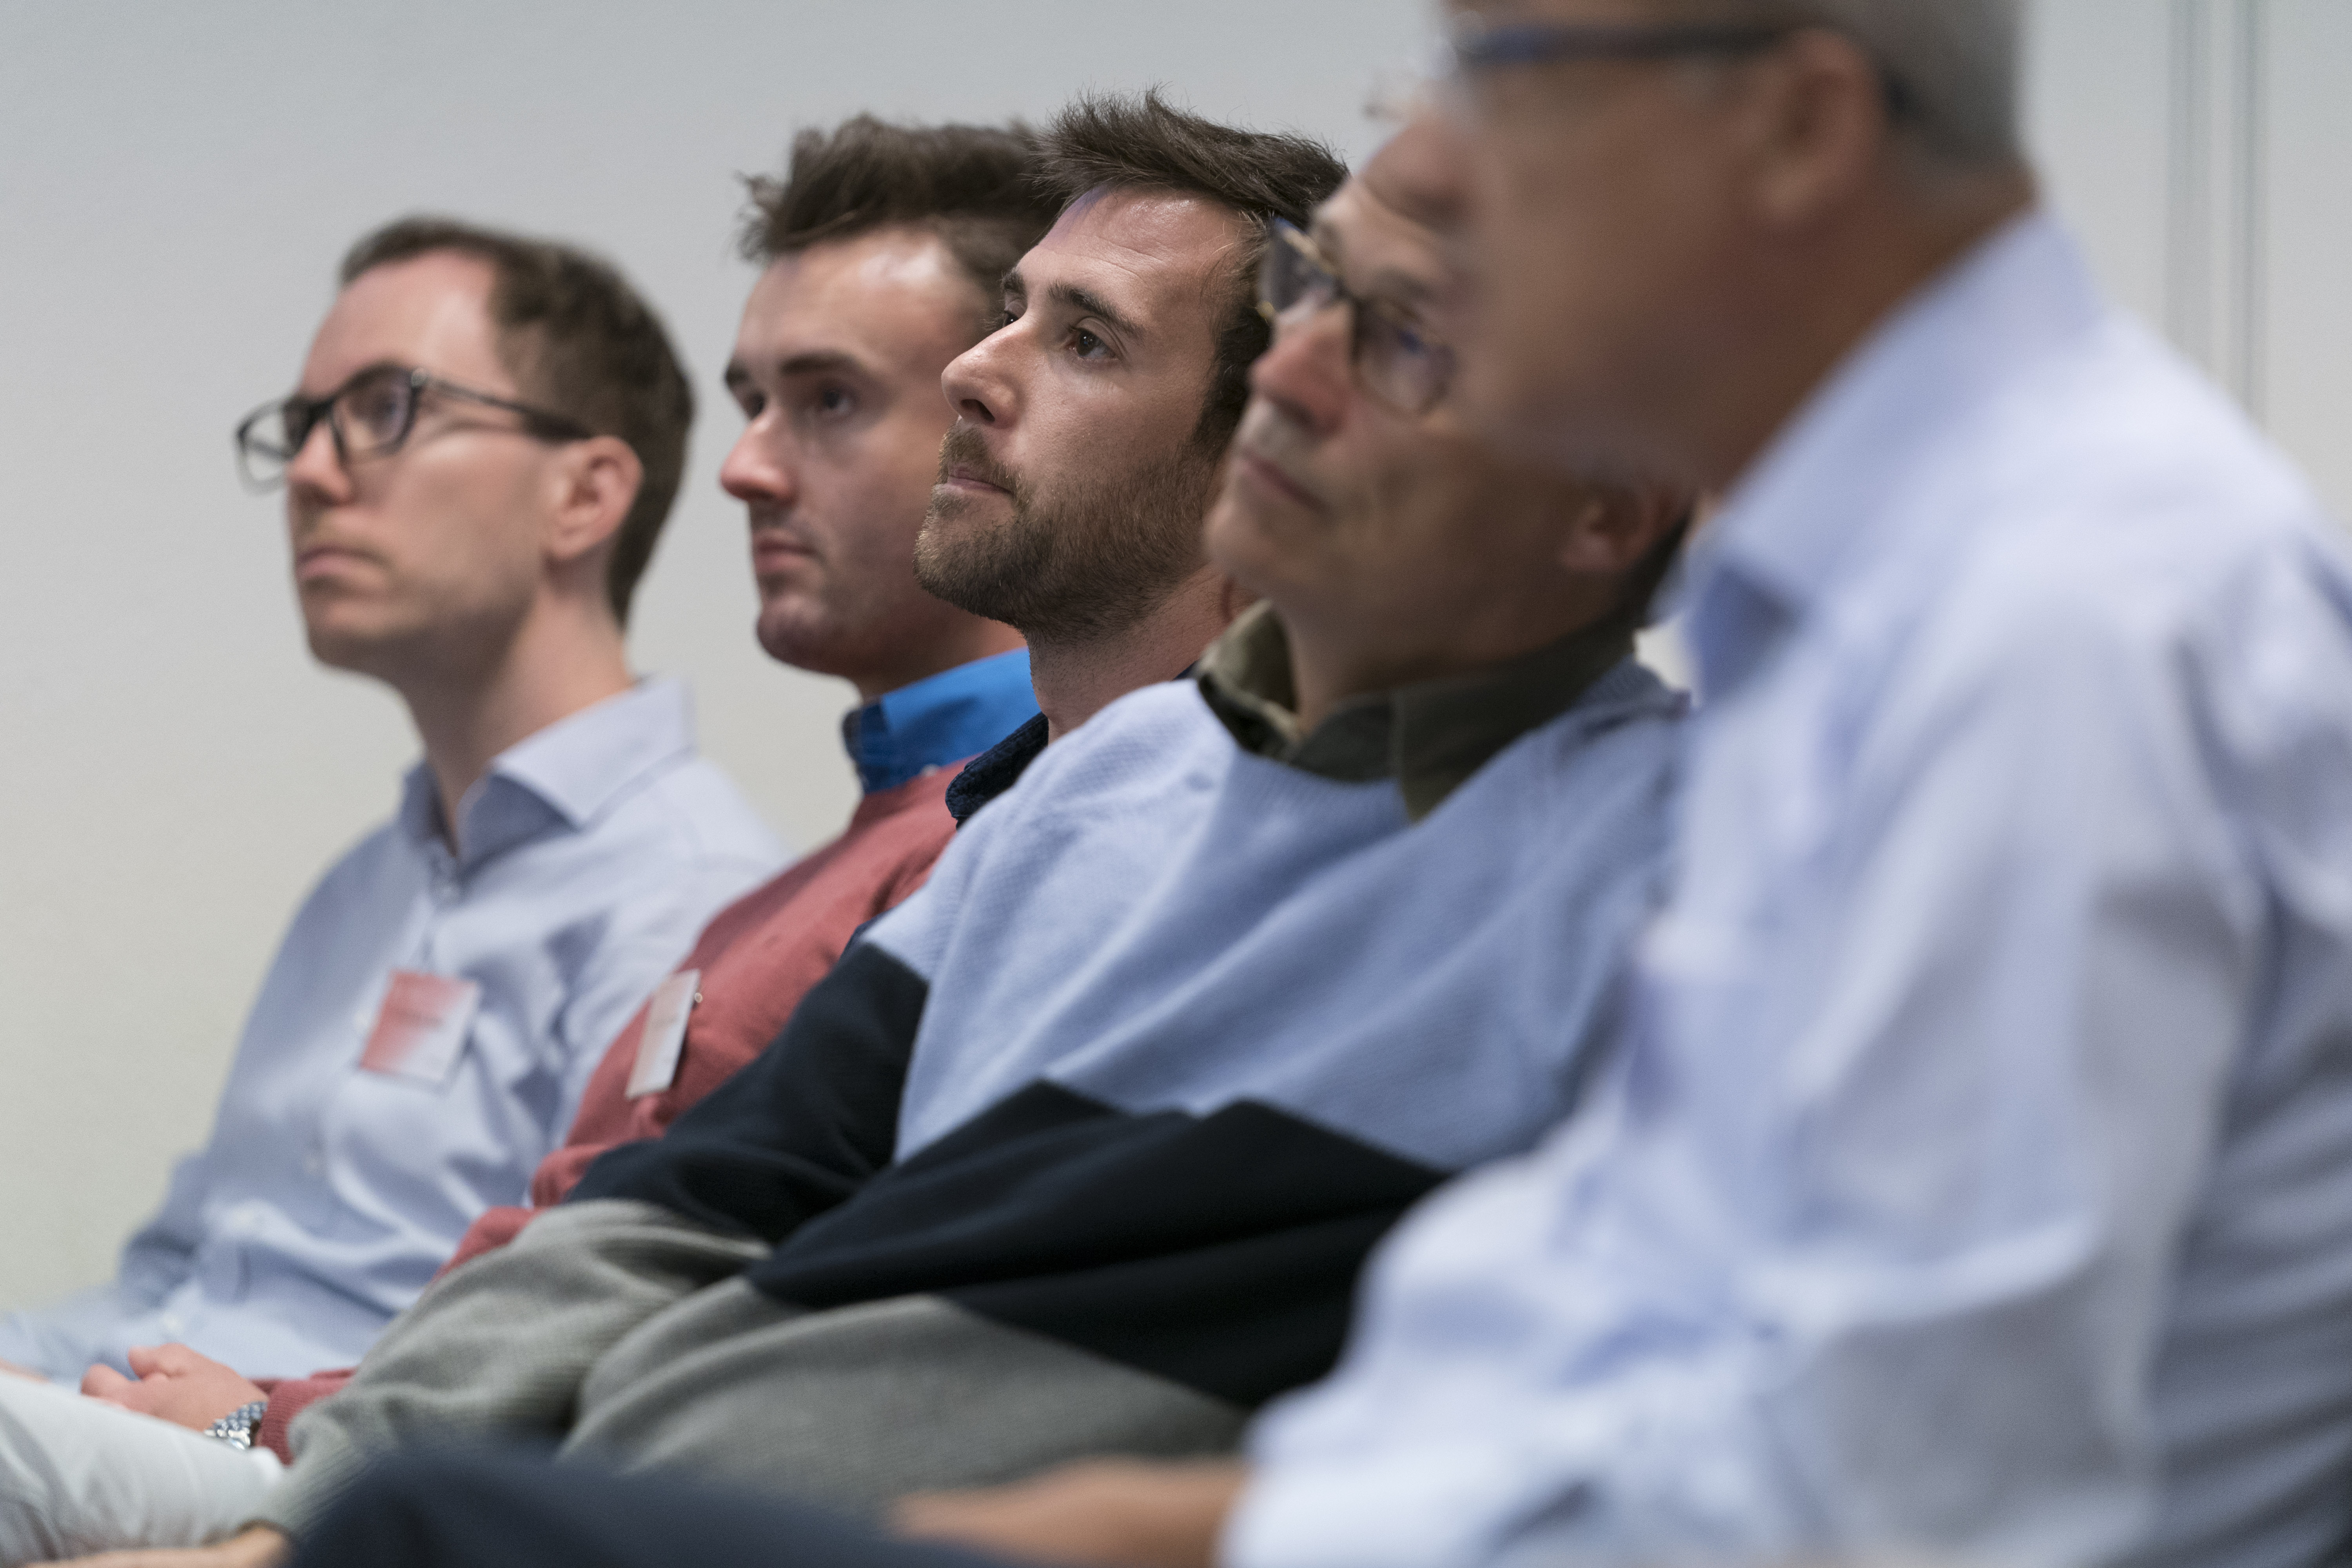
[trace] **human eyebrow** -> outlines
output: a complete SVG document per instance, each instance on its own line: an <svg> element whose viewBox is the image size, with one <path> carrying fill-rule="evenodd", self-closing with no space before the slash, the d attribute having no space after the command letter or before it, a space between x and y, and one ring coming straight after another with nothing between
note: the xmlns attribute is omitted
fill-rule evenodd
<svg viewBox="0 0 2352 1568"><path fill-rule="evenodd" d="M1352 294L1416 315L1421 309L1442 292L1433 281L1391 265L1376 267L1369 279L1350 282L1347 276L1344 239L1338 226L1319 216L1313 222L1307 236L1326 265Z"/></svg>
<svg viewBox="0 0 2352 1568"><path fill-rule="evenodd" d="M838 351L821 351L792 355L779 363L778 373L782 377L792 377L825 374L861 375L865 369L854 356Z"/></svg>
<svg viewBox="0 0 2352 1568"><path fill-rule="evenodd" d="M1129 336L1139 335L1138 327L1129 319L1109 306L1096 294L1080 287L1066 283L1054 285L1049 294L1056 302L1079 312L1097 317L1119 333Z"/></svg>

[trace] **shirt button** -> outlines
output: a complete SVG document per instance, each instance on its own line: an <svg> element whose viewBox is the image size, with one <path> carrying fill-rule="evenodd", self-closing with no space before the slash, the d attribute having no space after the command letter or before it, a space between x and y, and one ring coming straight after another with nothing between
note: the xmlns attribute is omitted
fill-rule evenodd
<svg viewBox="0 0 2352 1568"><path fill-rule="evenodd" d="M167 1311L161 1316L158 1325L164 1334L175 1338L183 1333L184 1327L183 1321L177 1313Z"/></svg>

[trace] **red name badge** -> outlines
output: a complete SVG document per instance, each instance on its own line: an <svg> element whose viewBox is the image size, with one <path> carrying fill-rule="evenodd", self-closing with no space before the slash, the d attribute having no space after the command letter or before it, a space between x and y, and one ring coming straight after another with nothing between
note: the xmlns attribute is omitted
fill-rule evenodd
<svg viewBox="0 0 2352 1568"><path fill-rule="evenodd" d="M436 1085L445 1081L461 1053L482 993L478 983L409 970L396 970L391 973L385 995L361 1059L362 1069Z"/></svg>

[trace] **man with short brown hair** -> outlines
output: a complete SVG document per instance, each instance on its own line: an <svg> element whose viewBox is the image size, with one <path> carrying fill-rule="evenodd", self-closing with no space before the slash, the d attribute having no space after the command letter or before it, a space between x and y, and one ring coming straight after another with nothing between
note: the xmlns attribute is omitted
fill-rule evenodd
<svg viewBox="0 0 2352 1568"><path fill-rule="evenodd" d="M236 430L248 479L283 487L295 586L310 648L323 664L378 679L404 700L425 754L406 777L398 814L335 865L296 916L247 1024L207 1147L178 1166L160 1214L129 1243L116 1280L54 1305L0 1317L0 1357L67 1382L97 1363L128 1372L131 1348L178 1339L255 1373L278 1376L353 1357L414 1298L478 1214L522 1196L532 1167L560 1142L604 1046L716 909L774 868L779 848L730 784L695 752L687 695L676 684L630 674L621 623L673 493L693 403L660 322L616 270L577 249L437 219L408 219L374 232L352 247L294 395L268 402Z"/></svg>

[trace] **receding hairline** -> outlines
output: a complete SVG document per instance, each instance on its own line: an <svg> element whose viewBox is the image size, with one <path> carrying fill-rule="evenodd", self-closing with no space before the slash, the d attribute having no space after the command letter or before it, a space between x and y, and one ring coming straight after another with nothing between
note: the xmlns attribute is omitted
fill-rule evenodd
<svg viewBox="0 0 2352 1568"><path fill-rule="evenodd" d="M1164 200L1210 214L1219 220L1223 231L1200 268L1201 298L1213 314L1232 304L1231 263L1233 250L1251 243L1260 221L1253 215L1209 193L1156 182L1111 180L1094 186L1071 200L1056 218L1054 226L1004 274L1001 286L1005 296L1034 300L1038 294L1023 268L1075 217L1082 220L1106 200L1121 195ZM1150 328L1083 285L1064 281L1046 285L1046 296L1100 316L1116 329L1140 336L1150 336ZM1136 244L1128 248L1166 267L1174 263L1165 247Z"/></svg>

